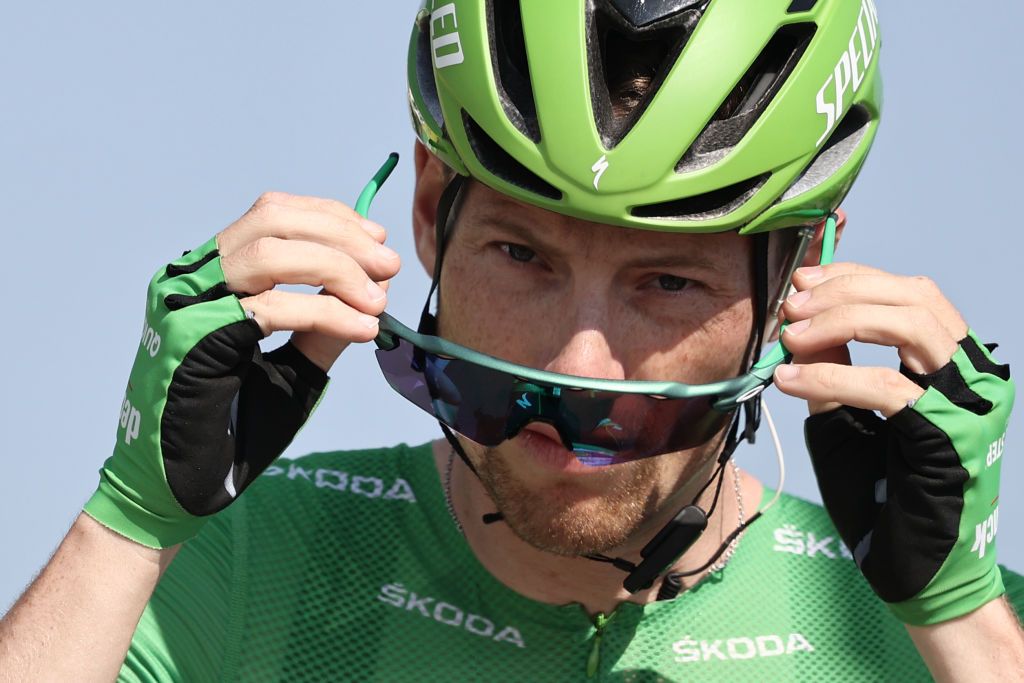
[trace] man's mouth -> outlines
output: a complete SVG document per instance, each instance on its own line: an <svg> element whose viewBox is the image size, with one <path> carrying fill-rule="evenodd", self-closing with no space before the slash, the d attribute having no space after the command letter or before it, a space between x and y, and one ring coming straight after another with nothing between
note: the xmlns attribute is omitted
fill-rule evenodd
<svg viewBox="0 0 1024 683"><path fill-rule="evenodd" d="M534 422L524 427L512 441L525 452L532 464L543 470L563 474L592 474L597 470L582 463L573 452L565 448L557 431L549 424L538 422Z"/></svg>

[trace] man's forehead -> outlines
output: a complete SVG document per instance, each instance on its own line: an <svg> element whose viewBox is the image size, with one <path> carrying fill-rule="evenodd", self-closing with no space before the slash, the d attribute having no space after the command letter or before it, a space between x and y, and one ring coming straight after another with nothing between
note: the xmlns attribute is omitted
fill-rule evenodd
<svg viewBox="0 0 1024 683"><path fill-rule="evenodd" d="M524 203L478 183L472 183L473 189L464 207L477 228L486 227L555 249L571 249L586 253L612 254L631 261L641 260L652 265L660 263L696 263L718 268L723 262L745 258L748 240L734 232L701 234L655 231L609 225L576 218Z"/></svg>

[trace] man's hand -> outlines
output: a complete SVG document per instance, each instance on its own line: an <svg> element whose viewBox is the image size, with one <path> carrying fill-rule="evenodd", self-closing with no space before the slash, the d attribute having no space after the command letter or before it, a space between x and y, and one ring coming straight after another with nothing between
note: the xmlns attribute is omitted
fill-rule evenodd
<svg viewBox="0 0 1024 683"><path fill-rule="evenodd" d="M369 342L377 335L377 317L385 308L387 283L400 269L399 255L384 245L385 230L338 201L269 192L260 197L246 214L216 237L227 289L242 297L241 308L252 312L264 335L281 330L293 330L292 343L326 373L349 342ZM277 284L297 284L323 287L324 297L274 290Z"/></svg>
<svg viewBox="0 0 1024 683"><path fill-rule="evenodd" d="M781 391L807 399L811 414L806 426L808 445L825 506L873 589L904 622L917 625L934 624L966 614L1004 593L995 557L1000 459L1014 394L1008 366L998 365L935 285L927 279L900 277L852 263L797 270L794 283L798 290L783 307L791 322L782 339L794 355L794 365L781 367L775 376ZM851 366L847 344L850 340L898 348L902 369Z"/></svg>
<svg viewBox="0 0 1024 683"><path fill-rule="evenodd" d="M47 567L0 624L0 681L73 680L112 680L120 668L145 605L181 542L196 533L207 515L231 503L287 445L311 413L327 382L326 371L348 343L372 340L378 330L375 316L385 307L384 284L398 272L399 258L382 244L385 231L336 201L267 193L236 223L212 240L158 271L150 285L141 342L122 407L114 454L102 468L100 486ZM258 341L275 330L296 330L291 343L262 355ZM276 292L274 286L285 283L323 286L324 295Z"/></svg>
<svg viewBox="0 0 1024 683"><path fill-rule="evenodd" d="M793 282L797 289L782 310L791 322L782 338L795 361L776 370L776 383L783 392L807 399L811 415L805 425L808 446L825 507L870 585L906 627L936 680L1018 680L1024 660L1024 638L1006 602L993 600L1005 592L995 557L1001 458L1014 394L1008 366L999 365L938 288L928 279L899 277L859 265L841 263L798 270ZM902 368L852 367L847 345L851 340L897 348Z"/></svg>
<svg viewBox="0 0 1024 683"><path fill-rule="evenodd" d="M285 449L314 410L327 383L326 371L348 343L372 341L377 332L377 318L387 302L383 284L398 272L398 256L382 244L385 231L336 201L268 193L226 231L158 271L150 284L143 336L127 387L114 453L101 470L100 486L84 510L97 521L120 534L151 548L170 547L196 534L205 517L226 507ZM293 341L272 352L261 354L257 343L270 332L295 330ZM322 295L276 291L278 284L322 286Z"/></svg>

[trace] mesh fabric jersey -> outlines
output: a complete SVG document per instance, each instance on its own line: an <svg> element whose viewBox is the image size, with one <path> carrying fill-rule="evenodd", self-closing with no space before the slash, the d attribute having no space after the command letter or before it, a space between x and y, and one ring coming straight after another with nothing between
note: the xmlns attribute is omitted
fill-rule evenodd
<svg viewBox="0 0 1024 683"><path fill-rule="evenodd" d="M626 602L607 618L590 618L579 605L549 605L526 599L500 583L481 566L449 516L429 445L368 451L316 454L292 461L279 460L236 503L208 523L198 537L186 543L161 582L140 623L120 676L126 681L645 681L828 681L931 680L903 627L870 591L822 508L787 495L746 533L726 569L673 600L642 606ZM1024 604L1024 579L1004 569L1006 585L1018 613Z"/></svg>

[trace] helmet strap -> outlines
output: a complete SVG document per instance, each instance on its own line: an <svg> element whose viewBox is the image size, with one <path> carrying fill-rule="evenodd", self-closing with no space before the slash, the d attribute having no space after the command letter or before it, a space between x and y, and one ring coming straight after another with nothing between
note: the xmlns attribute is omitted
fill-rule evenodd
<svg viewBox="0 0 1024 683"><path fill-rule="evenodd" d="M437 335L437 316L430 312L430 305L436 291L439 308L440 293L439 288L444 256L454 221L457 215L463 190L468 180L466 176L455 174L445 187L440 196L435 218L435 258L431 286L422 310L417 331L422 334ZM450 428L442 422L438 421L441 430L452 449L479 480L479 473L469 458L464 449ZM502 519L501 513L496 512L483 515L484 522L489 524Z"/></svg>
<svg viewBox="0 0 1024 683"><path fill-rule="evenodd" d="M435 217L435 258L431 285L422 310L417 331L422 334L431 335L437 335L437 322L436 315L430 312L430 305L435 293L438 292L438 307L440 295L439 289L442 266L447 244L452 231L452 226L457 215L462 190L465 186L468 178L459 174L455 174L445 187L440 196Z"/></svg>
<svg viewBox="0 0 1024 683"><path fill-rule="evenodd" d="M752 266L753 290L752 294L753 314L753 328L747 351L747 365L743 372L749 372L760 356L764 341L764 335L767 325L769 276L768 269L770 233L765 232L752 235ZM758 397L744 402L743 407L745 420L742 438L752 445L755 441L755 435L760 423L760 401ZM735 450L735 443L731 448Z"/></svg>

